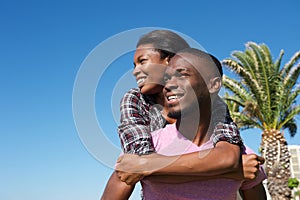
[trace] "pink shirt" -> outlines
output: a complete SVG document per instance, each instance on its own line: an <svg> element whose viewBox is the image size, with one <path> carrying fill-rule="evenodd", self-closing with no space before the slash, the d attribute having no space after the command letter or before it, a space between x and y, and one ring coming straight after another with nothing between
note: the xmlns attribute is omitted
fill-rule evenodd
<svg viewBox="0 0 300 200"><path fill-rule="evenodd" d="M153 183L145 177L142 181L144 200L163 200L161 199L180 200L232 200L237 198L236 196L238 188L244 189L248 189L258 184L267 177L266 176L262 168L257 178L253 181L243 183L239 181L231 179L214 179L202 181L197 181L177 184ZM165 155L179 155L185 153L190 153L202 150L213 148L213 142L210 140L201 146L197 146L177 131L175 124L171 124L162 129L156 131L152 133L153 141L157 153ZM246 148L246 153L254 153L248 148Z"/></svg>

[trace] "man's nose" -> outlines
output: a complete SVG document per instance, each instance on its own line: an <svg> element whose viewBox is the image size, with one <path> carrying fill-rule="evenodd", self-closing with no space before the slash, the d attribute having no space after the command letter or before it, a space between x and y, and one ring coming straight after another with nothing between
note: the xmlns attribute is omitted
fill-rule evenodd
<svg viewBox="0 0 300 200"><path fill-rule="evenodd" d="M168 91L170 91L177 88L178 87L176 77L174 76L172 77L171 77L166 81L165 85L165 89Z"/></svg>

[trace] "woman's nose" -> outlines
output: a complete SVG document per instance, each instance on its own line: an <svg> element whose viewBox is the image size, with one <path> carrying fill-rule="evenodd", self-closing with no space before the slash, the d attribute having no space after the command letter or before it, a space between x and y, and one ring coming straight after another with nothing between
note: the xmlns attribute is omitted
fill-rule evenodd
<svg viewBox="0 0 300 200"><path fill-rule="evenodd" d="M141 72L140 69L140 68L137 64L137 67L136 65L132 73L135 77Z"/></svg>

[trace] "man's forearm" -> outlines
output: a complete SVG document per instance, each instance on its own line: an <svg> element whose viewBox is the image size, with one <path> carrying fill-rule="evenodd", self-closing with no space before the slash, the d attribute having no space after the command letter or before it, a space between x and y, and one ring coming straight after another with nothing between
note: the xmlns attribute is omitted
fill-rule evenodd
<svg viewBox="0 0 300 200"><path fill-rule="evenodd" d="M117 175L116 172L113 172L108 182L101 198L101 200L128 200L130 196L131 195L135 185L128 185L120 180Z"/></svg>

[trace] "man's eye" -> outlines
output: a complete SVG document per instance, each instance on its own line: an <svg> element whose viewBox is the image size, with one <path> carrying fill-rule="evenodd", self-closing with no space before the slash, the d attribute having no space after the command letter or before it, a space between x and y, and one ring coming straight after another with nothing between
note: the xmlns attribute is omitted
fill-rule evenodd
<svg viewBox="0 0 300 200"><path fill-rule="evenodd" d="M164 78L164 82L167 82L170 78L170 76L165 75Z"/></svg>
<svg viewBox="0 0 300 200"><path fill-rule="evenodd" d="M178 73L178 77L180 78L184 78L189 76L189 74L185 73Z"/></svg>
<svg viewBox="0 0 300 200"><path fill-rule="evenodd" d="M140 64L142 64L146 63L147 59L141 59L140 62Z"/></svg>

